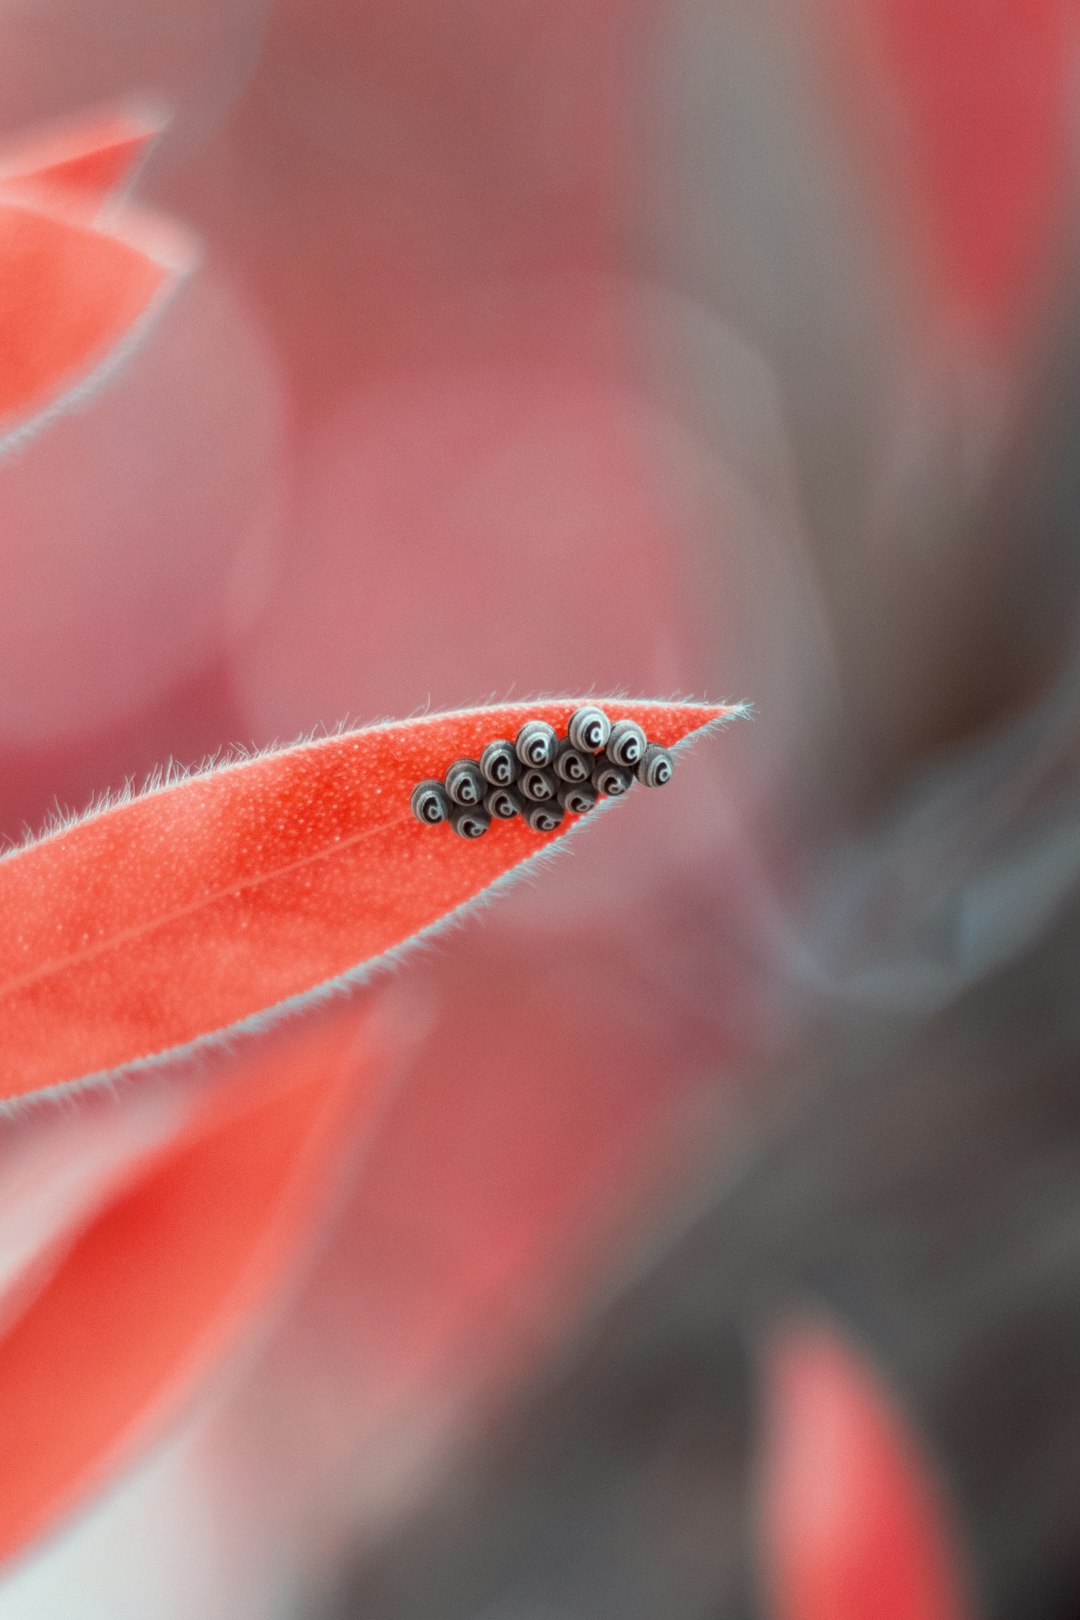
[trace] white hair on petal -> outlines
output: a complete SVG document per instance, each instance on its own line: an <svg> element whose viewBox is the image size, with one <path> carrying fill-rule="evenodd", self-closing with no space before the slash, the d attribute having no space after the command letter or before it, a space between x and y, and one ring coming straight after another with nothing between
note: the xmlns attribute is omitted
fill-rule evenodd
<svg viewBox="0 0 1080 1620"><path fill-rule="evenodd" d="M594 824L617 800L601 799L589 813L570 823L562 834L507 870L477 893L403 941L341 974L219 1029L200 1034L192 1040L132 1060L116 1068L98 1071L15 1097L0 1100L0 1117L18 1113L43 1101L57 1101L83 1092L117 1088L140 1074L154 1073L166 1065L195 1061L220 1050L231 1052L239 1041L270 1029L300 1013L391 974L410 955L431 949L446 933L461 927L492 904L514 883L533 881L580 828ZM140 795L135 795L130 778L117 793L101 796L88 810L75 816L59 812L57 823L45 836L54 837L75 825L144 796L162 792L190 780L301 747L318 746L344 733L341 727L318 735L308 733L287 748L235 748L217 753L196 767L184 767L171 760L156 772ZM722 705L727 712L713 717L674 745L673 752L751 712L746 704ZM30 845L24 844L0 854L0 862L11 858ZM403 723L390 720L365 729L380 730ZM666 700L642 700L644 706L668 707ZM573 702L573 698L540 699L535 702ZM450 711L463 715L485 710Z"/></svg>
<svg viewBox="0 0 1080 1620"><path fill-rule="evenodd" d="M222 747L192 765L185 765L171 757L165 764L154 767L138 788L130 775L118 789L101 791L80 812L56 804L37 832L27 826L19 839L9 839L6 848L0 848L0 863L45 840L60 836L74 827L139 799L166 792L188 781L242 767L255 762L301 749L318 747L354 732L375 732L410 726L449 714L466 718L500 708L520 708L542 703L572 703L583 696L594 702L632 702L645 708L694 707L724 708L725 712L712 718L675 746L741 718L752 718L754 710L750 703L713 704L697 697L676 696L670 698L634 699L624 694L589 694L545 695L517 702L477 705L457 710L417 713L360 725L348 717L329 727L319 723L285 742L278 740L264 746L235 743Z"/></svg>

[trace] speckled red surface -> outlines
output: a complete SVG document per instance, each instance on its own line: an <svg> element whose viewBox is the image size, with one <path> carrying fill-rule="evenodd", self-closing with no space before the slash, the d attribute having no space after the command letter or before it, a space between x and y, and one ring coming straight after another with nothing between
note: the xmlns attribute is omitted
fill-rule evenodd
<svg viewBox="0 0 1080 1620"><path fill-rule="evenodd" d="M0 1095L10 1098L132 1063L215 1032L324 984L405 944L571 829L572 817L553 835L536 835L520 821L497 823L478 841L459 839L447 825L424 827L410 814L410 791L421 778L441 776L457 756L476 756L489 739L510 734L533 715L563 728L576 703L555 701L457 712L351 733L199 776L111 809L0 862L0 1018L5 1032ZM636 716L652 739L671 746L727 712L714 706L606 702L611 717Z"/></svg>

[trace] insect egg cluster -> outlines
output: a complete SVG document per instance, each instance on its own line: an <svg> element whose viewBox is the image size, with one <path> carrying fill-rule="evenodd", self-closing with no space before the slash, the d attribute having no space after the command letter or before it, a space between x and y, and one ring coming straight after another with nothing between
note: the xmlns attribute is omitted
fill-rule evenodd
<svg viewBox="0 0 1080 1620"><path fill-rule="evenodd" d="M448 820L456 833L469 839L481 836L494 820L508 820L519 815L532 830L546 834L558 828L566 814L586 814L601 797L617 797L628 791L635 779L651 787L666 785L674 772L671 752L648 740L641 726L628 718L612 723L602 709L588 704L570 717L565 738L544 720L527 720L513 741L497 738L485 747L478 760L461 759L452 764L443 780L421 781L411 794L411 809L418 820L431 826Z"/></svg>

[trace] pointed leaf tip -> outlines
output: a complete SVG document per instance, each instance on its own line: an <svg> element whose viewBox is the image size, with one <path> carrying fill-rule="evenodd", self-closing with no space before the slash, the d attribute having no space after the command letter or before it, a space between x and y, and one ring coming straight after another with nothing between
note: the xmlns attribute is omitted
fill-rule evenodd
<svg viewBox="0 0 1080 1620"><path fill-rule="evenodd" d="M421 779L442 776L457 757L477 757L489 740L514 735L527 719L542 719L562 732L577 703L566 700L494 707L426 717L341 735L198 775L109 809L0 860L0 1016L6 1036L0 1067L0 1098L11 1099L138 1062L200 1039L360 970L404 946L565 834L574 818L552 833L534 833L519 820L495 823L480 840L458 839L448 826L424 827L410 814L410 792ZM611 720L635 718L652 740L669 747L740 711L726 706L603 701Z"/></svg>
<svg viewBox="0 0 1080 1620"><path fill-rule="evenodd" d="M174 277L174 271L135 246L71 220L54 217L21 203L0 200L0 437L27 426L29 419L53 407L114 355Z"/></svg>
<svg viewBox="0 0 1080 1620"><path fill-rule="evenodd" d="M164 119L152 109L121 108L32 137L22 149L9 149L0 162L0 448L27 435L53 412L84 396L113 369L164 306L165 298L196 262L193 244L187 233L167 221L117 205L118 196Z"/></svg>

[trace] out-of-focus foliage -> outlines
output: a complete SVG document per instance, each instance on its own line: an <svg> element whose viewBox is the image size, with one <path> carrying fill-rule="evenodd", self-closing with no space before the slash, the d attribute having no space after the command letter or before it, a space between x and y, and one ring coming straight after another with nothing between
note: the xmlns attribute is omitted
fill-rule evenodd
<svg viewBox="0 0 1080 1620"><path fill-rule="evenodd" d="M140 180L140 196L199 233L206 257L108 388L0 467L4 632L0 640L0 816L9 834L162 763L338 723L546 691L625 689L752 698L757 719L580 838L574 857L400 975L412 1045L391 1107L305 1278L238 1374L126 1487L0 1587L2 1620L83 1618L92 1600L115 1620L330 1612L373 1620L636 1620L772 1619L754 1494L772 1343L808 1312L861 1362L913 1457L975 1615L1062 1620L1076 1603L1071 1207L1075 1202L1076 607L1075 22L1065 0L934 5L928 0L651 0L640 5L542 0L217 0L10 0L0 12L0 130L140 91L175 113ZM115 1099L118 1161L141 1141L124 1092ZM11 1124L28 1156L62 1121ZM54 1219L79 1218L61 1187Z"/></svg>

